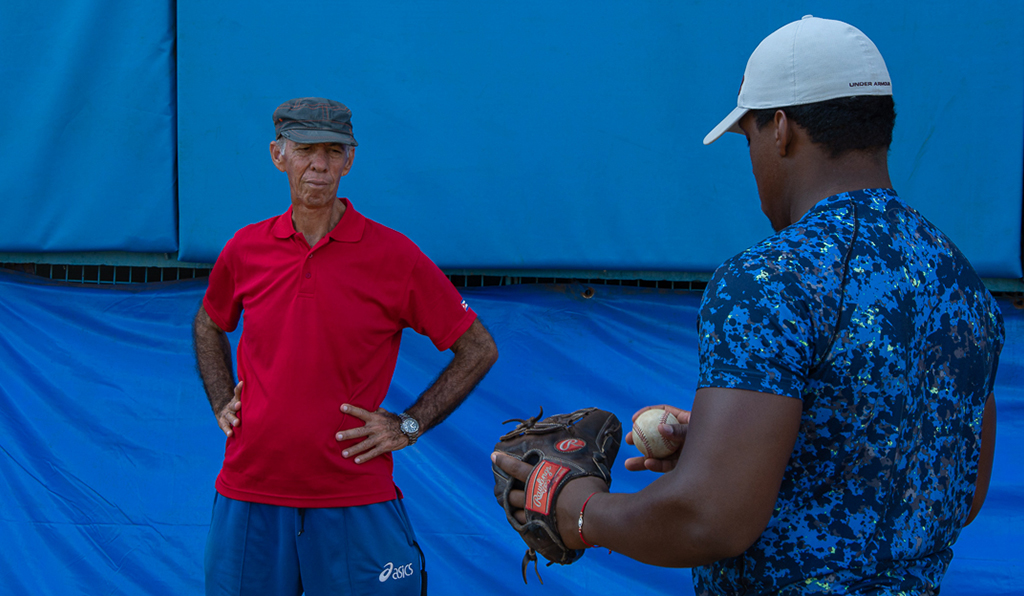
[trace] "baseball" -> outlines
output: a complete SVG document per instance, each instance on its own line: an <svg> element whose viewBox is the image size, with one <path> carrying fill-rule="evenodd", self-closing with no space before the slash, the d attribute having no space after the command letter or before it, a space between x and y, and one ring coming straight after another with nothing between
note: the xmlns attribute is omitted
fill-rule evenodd
<svg viewBox="0 0 1024 596"><path fill-rule="evenodd" d="M669 412L663 409L652 409L644 412L633 422L632 436L634 445L642 452L645 457L654 458L664 458L674 452L679 446L677 442L670 439L665 439L658 430L659 424L678 424L677 419Z"/></svg>

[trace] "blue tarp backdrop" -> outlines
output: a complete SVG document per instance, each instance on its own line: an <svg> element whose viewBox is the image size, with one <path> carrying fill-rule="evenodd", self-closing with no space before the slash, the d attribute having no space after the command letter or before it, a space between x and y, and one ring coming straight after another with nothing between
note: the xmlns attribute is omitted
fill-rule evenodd
<svg viewBox="0 0 1024 596"><path fill-rule="evenodd" d="M890 161L895 190L952 237L983 276L1020 278L1021 179L1024 154L1024 2L1000 0L966 11L962 2L801 0L720 2L646 0L484 3L471 0L315 2L298 11L244 0L177 1L181 260L211 262L238 227L282 212L289 206L287 181L269 161L273 108L291 97L324 96L343 101L353 109L354 134L360 143L352 170L339 189L367 215L410 236L443 268L474 268L711 271L724 260L771 233L759 205L744 138L731 134L707 148L700 141L733 108L747 58L763 37L805 14L851 21L876 42L890 69L898 114Z"/></svg>
<svg viewBox="0 0 1024 596"><path fill-rule="evenodd" d="M644 0L484 3L471 0L306 2L299 8L243 0L127 2L103 0L49 0L0 3L0 112L4 117L5 158L0 161L0 252L125 251L135 253L178 253L182 261L211 263L235 229L287 209L288 185L268 160L272 109L291 97L322 94L350 104L360 146L354 168L340 189L369 216L406 233L444 268L711 271L723 260L771 232L761 213L744 143L737 134L704 148L700 140L733 106L746 60L759 41L773 30L808 13L851 21L875 40L889 64L899 113L891 156L893 183L902 196L948 233L985 277L1019 278L1024 106L1024 2L995 0L980 10L963 10L963 2L801 0L718 2Z"/></svg>
<svg viewBox="0 0 1024 596"><path fill-rule="evenodd" d="M177 251L176 165L175 38L173 4L167 0L155 2L114 2L107 0L45 0L0 3L0 109L4 155L0 166L0 251L49 252L114 250L157 253Z"/></svg>
<svg viewBox="0 0 1024 596"><path fill-rule="evenodd" d="M194 371L189 324L206 287L203 280L105 289L74 287L0 270L0 546L0 594L201 595L202 559L213 493L224 442ZM503 429L502 420L533 415L542 405L549 414L595 404L627 420L637 408L654 402L690 406L696 381L695 320L699 294L596 286L594 298L585 299L580 286L510 286L464 290L463 294L493 332L501 353L500 361L465 405L415 446L396 455L396 476L427 557L432 594L692 594L689 571L645 566L618 555L595 550L571 567L540 568L546 584L523 585L518 574L524 547L505 522L494 501L488 455ZM962 535L943 589L944 596L1017 595L1024 582L1024 524L1019 513L1024 492L1024 362L1017 347L1024 341L1024 313L1001 301L1009 333L998 376L999 433L992 487L982 514ZM449 359L424 338L407 332L387 407L393 411L407 407ZM648 473L627 473L620 462L634 449L626 445L614 469L616 491L637 491L652 479Z"/></svg>

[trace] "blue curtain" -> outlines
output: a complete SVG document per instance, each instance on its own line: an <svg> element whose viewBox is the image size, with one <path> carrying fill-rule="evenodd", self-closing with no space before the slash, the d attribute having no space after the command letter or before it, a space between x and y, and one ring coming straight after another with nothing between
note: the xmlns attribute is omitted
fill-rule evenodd
<svg viewBox="0 0 1024 596"><path fill-rule="evenodd" d="M172 252L177 251L175 47L174 4L171 0L124 2L105 0L42 0L34 2L0 2L0 114L3 118L3 158L0 163L0 252L64 252L87 251Z"/></svg>
<svg viewBox="0 0 1024 596"><path fill-rule="evenodd" d="M0 594L202 594L202 559L213 494L224 443L195 372L189 325L205 289L204 281L103 288L74 287L0 269L0 546ZM691 404L696 379L695 322L699 294L677 291L596 286L593 298L584 298L582 286L512 286L463 290L463 294L495 336L502 357L469 400L442 425L396 456L396 477L426 555L432 594L530 594L541 588L553 594L692 593L689 571L649 567L596 548L571 567L540 567L546 586L523 586L519 567L525 548L501 516L493 498L489 454L506 420L594 405L615 412L622 420L647 403ZM1021 505L1024 454L1024 382L1020 348L1024 330L1023 312L1002 301L1009 336L998 376L999 434L992 488L982 514L961 536L942 594L1012 594L1024 583ZM397 410L408 406L449 360L424 338L407 332L386 407ZM620 461L634 449L626 445L613 471L615 491L637 491L652 479L650 474L625 472Z"/></svg>
<svg viewBox="0 0 1024 596"><path fill-rule="evenodd" d="M744 138L732 133L708 148L701 140L734 106L747 58L764 36L807 13L854 23L878 45L891 72L898 116L890 157L894 188L952 238L985 277L1019 278L1024 114L1024 2L999 0L976 12L950 1L869 2L785 0L762 2L526 0L510 4L452 0L418 3L395 0L315 3L308 13L240 0L178 0L178 59L181 259L211 263L229 237L241 226L282 212L288 207L288 183L269 161L273 108L293 96L327 96L349 104L359 145L352 171L339 190L367 215L409 235L443 268L712 271L722 261L772 232L759 204ZM304 47L312 38L327 52L322 59L303 59L282 48ZM997 126L978 120L979 114L991 115Z"/></svg>

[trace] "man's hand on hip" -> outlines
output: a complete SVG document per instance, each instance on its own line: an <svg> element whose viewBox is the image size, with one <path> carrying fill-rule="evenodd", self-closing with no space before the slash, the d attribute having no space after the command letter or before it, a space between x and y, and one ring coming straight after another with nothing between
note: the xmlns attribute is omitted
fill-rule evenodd
<svg viewBox="0 0 1024 596"><path fill-rule="evenodd" d="M233 428L240 425L240 420L238 416L241 406L240 399L243 382L239 381L234 388L234 397L221 410L217 415L218 424L227 437L233 437Z"/></svg>
<svg viewBox="0 0 1024 596"><path fill-rule="evenodd" d="M336 434L336 441L342 441L365 437L362 441L346 449L342 453L343 457L348 458L356 456L355 463L360 464L385 453L399 450L409 445L409 439L401 430L401 419L395 414L379 408L374 412L369 412L359 407L348 404L343 404L340 411L365 421L364 426L346 430Z"/></svg>

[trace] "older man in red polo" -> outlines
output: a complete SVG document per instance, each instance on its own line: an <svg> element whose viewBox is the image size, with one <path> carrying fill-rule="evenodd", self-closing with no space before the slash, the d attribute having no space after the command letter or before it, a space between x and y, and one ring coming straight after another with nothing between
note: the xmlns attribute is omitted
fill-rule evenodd
<svg viewBox="0 0 1024 596"><path fill-rule="evenodd" d="M455 410L498 358L492 338L443 272L406 237L361 215L349 199L337 197L339 182L352 168L356 146L348 107L323 98L302 98L283 103L274 113L276 139L269 144L273 165L288 175L292 206L284 214L241 228L226 245L211 272L209 287L193 324L198 366L214 413L227 438L224 463L216 482L216 495L205 561L207 594L330 594L343 593L414 594L424 586L422 556L392 477L392 452L404 448ZM395 369L402 332L407 326L430 338L438 350L451 350L455 356L433 384L401 415L380 408ZM237 347L239 383L233 379L231 349L226 333L235 329L243 312L246 323Z"/></svg>

